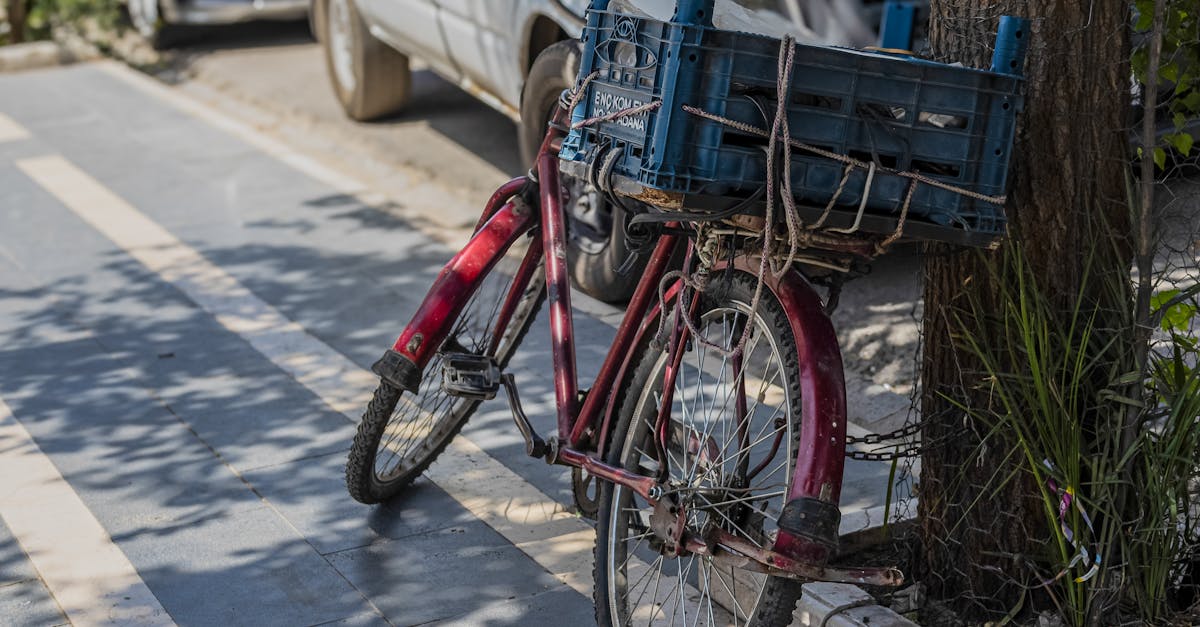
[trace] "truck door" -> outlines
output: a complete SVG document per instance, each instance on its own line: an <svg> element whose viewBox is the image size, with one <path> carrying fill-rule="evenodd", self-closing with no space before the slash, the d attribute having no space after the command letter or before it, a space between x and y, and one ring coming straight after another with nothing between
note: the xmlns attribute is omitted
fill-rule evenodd
<svg viewBox="0 0 1200 627"><path fill-rule="evenodd" d="M520 53L519 40L523 21L519 13L529 3L513 0L436 0L441 10L440 17L446 37L449 57L458 67L465 81L463 86L482 98L494 97L499 99L500 109L505 110L511 115L516 115L519 105L521 83ZM471 87L481 89L484 93L480 93Z"/></svg>
<svg viewBox="0 0 1200 627"><path fill-rule="evenodd" d="M454 67L449 58L444 35L439 23L439 8L435 0L355 0L356 4L374 35L402 52L419 57L442 71L453 74Z"/></svg>

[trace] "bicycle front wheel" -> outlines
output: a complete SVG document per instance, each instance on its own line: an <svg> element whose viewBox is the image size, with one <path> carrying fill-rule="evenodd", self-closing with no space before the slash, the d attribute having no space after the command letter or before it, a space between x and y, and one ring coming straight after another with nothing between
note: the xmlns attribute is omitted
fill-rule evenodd
<svg viewBox="0 0 1200 627"><path fill-rule="evenodd" d="M494 346L492 340L501 308L513 284L514 273L497 268L488 273L459 315L442 346L425 368L417 395L408 395L385 381L381 381L361 420L351 447L346 468L346 484L351 497L364 504L383 502L399 494L430 466L462 428L481 401L451 396L442 386L442 351L491 356L503 370L528 331L544 298L544 273L539 265L534 271L508 324Z"/></svg>
<svg viewBox="0 0 1200 627"><path fill-rule="evenodd" d="M769 549L777 533L776 522L785 502L794 464L801 417L798 357L789 323L774 295L765 289L758 307L752 308L755 278L743 273L719 274L700 297L697 325L701 338L690 338L674 384L666 459L670 492L688 509L687 530L698 535L717 528ZM595 601L599 625L681 624L686 625L787 625L801 589L798 582L737 569L691 553L672 557L650 528L651 506L628 488L606 483L601 496L596 546ZM657 477L662 464L656 452L654 424L663 398L664 372L670 358L668 351L645 348L621 407L607 462L641 474ZM724 353L737 344L747 326L751 329L741 358Z"/></svg>

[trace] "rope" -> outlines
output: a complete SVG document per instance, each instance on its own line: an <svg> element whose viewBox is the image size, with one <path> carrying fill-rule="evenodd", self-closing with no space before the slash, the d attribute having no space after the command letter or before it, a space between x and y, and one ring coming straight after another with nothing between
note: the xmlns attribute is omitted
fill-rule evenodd
<svg viewBox="0 0 1200 627"><path fill-rule="evenodd" d="M572 124L571 129L576 130L597 124L616 120L655 110L662 106L662 101L653 101L611 112L605 115L588 118ZM589 84L599 76L599 71L593 71L585 77L578 87L572 94L568 110L573 112L582 99Z"/></svg>
<svg viewBox="0 0 1200 627"><path fill-rule="evenodd" d="M896 230L877 245L875 250L878 256L885 253L890 245L901 237L911 203L917 184L917 180L912 180L909 185L897 225Z"/></svg>
<svg viewBox="0 0 1200 627"><path fill-rule="evenodd" d="M854 234L859 228L868 202L876 171L876 164L871 162L863 189L859 205L854 223L848 228L830 228L829 231L845 234Z"/></svg>
<svg viewBox="0 0 1200 627"><path fill-rule="evenodd" d="M1007 201L1007 196L989 196L927 177L917 172L899 170L878 165L879 171L907 178L967 197L997 205L1002 205ZM717 115L689 105L682 105L682 111L716 122L745 133L769 139L769 132L758 127ZM792 146L820 156L841 162L851 166L867 169L870 163L826 150L802 142L788 137L788 143Z"/></svg>
<svg viewBox="0 0 1200 627"><path fill-rule="evenodd" d="M655 110L662 106L662 101L653 101L650 102L616 111L600 116L585 119L571 125L571 129L575 130L600 123L612 121L628 117Z"/></svg>
<svg viewBox="0 0 1200 627"><path fill-rule="evenodd" d="M573 112L580 102L586 92L586 89L591 82L599 76L599 71L593 71L585 77L578 87L572 92L570 101L568 107L568 113Z"/></svg>
<svg viewBox="0 0 1200 627"><path fill-rule="evenodd" d="M795 204L795 199L791 185L791 145L785 140L782 151L783 161L783 177L781 191L785 212L785 219L788 235L789 249L787 259L778 267L769 262L773 278L781 278L791 265L800 246L798 235L802 226ZM777 141L781 138L790 138L790 130L786 107L788 99L782 96L777 98L777 105L772 136L769 141L767 165L768 199L766 222L763 237L764 256L769 258L770 228L774 224L772 212L774 202L773 185L777 172L772 162L777 150ZM777 64L777 94L789 94L792 71L794 65L795 47L791 37L785 37L780 43L780 48Z"/></svg>
<svg viewBox="0 0 1200 627"><path fill-rule="evenodd" d="M824 223L831 213L846 185L854 169L854 165L847 165L844 169L842 178L831 199L825 208L821 216L809 228L809 230L815 230L820 228Z"/></svg>

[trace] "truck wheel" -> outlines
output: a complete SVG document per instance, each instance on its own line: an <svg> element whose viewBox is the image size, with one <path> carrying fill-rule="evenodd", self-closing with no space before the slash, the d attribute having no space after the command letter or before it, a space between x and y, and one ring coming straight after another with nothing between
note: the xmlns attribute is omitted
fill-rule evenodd
<svg viewBox="0 0 1200 627"><path fill-rule="evenodd" d="M601 194L582 181L563 176L561 182L568 198L566 209L568 216L568 269L578 289L599 300L612 303L627 301L632 295L648 256L644 256L623 275L617 272L629 256L630 247L618 222L623 216ZM546 132L549 121L557 106L560 92L573 86L578 70L580 47L578 41L568 40L553 44L540 53L532 65L524 86L521 103L520 148L525 164L531 166Z"/></svg>
<svg viewBox="0 0 1200 627"><path fill-rule="evenodd" d="M165 23L161 16L157 0L128 0L126 8L130 22L138 34L156 50L164 50L180 42L180 26Z"/></svg>
<svg viewBox="0 0 1200 627"><path fill-rule="evenodd" d="M375 38L369 31L357 9L353 0L327 0L320 25L324 31L320 37L333 89L347 116L356 121L368 121L398 112L407 102L410 96L411 78L408 57Z"/></svg>

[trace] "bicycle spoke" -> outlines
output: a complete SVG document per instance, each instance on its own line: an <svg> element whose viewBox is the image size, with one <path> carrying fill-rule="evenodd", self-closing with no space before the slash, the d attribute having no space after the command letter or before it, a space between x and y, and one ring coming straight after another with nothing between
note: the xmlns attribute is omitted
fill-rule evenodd
<svg viewBox="0 0 1200 627"><path fill-rule="evenodd" d="M712 524L761 549L773 535L775 521L788 495L794 424L791 393L783 383L789 375L780 354L780 345L764 318L751 312L746 304L732 301L730 305L712 309L701 315L693 345L696 355L682 360L673 382L672 402L665 412L670 440L665 452L671 493L687 511L685 527L689 533L698 533ZM620 545L625 549L616 568L628 575L619 597L626 622L640 624L672 623L696 627L703 624L746 624L768 577L750 571L718 566L711 558L692 554L663 559L663 548L648 525L651 506L629 499L617 514L624 520ZM663 351L650 375L650 383L635 413L623 464L642 472L657 471L656 424L662 401L663 369L672 358L668 351ZM750 328L739 363L712 346L731 349Z"/></svg>
<svg viewBox="0 0 1200 627"><path fill-rule="evenodd" d="M676 570L677 574L676 578L678 594L676 604L679 608L679 611L676 615L682 614L682 621L686 626L686 609L685 596L683 588L683 583L685 579L685 575L681 566L682 558L676 557ZM672 625L675 622L672 618Z"/></svg>
<svg viewBox="0 0 1200 627"><path fill-rule="evenodd" d="M715 574L718 581L726 591L735 607L732 610L736 624L736 620L739 615L749 618L749 614L741 607L738 601L736 590L730 588L725 579L722 575L719 569L713 568ZM730 567L731 577L734 580L733 585L735 589L737 587L736 578L733 567Z"/></svg>
<svg viewBox="0 0 1200 627"><path fill-rule="evenodd" d="M707 574L704 577L705 595L707 600L706 604L708 621L708 625L712 626L716 624L713 603L713 597L711 587L711 575L712 567L711 560L706 559L701 565L701 570L707 570ZM701 613L697 612L696 616L696 620L693 624L694 627L698 627Z"/></svg>
<svg viewBox="0 0 1200 627"><path fill-rule="evenodd" d="M753 495L739 498L734 498L717 502L709 501L705 505L712 507L724 506L742 503L747 503L785 495L787 490L785 489L773 492L761 493L754 493Z"/></svg>
<svg viewBox="0 0 1200 627"><path fill-rule="evenodd" d="M635 589L652 574L655 574L655 597L657 596L658 582L661 576L661 565L665 558L661 554L646 570L646 571L631 588ZM645 594L650 588L646 587L635 603L635 606L640 605ZM626 577L628 580L628 573Z"/></svg>

